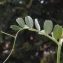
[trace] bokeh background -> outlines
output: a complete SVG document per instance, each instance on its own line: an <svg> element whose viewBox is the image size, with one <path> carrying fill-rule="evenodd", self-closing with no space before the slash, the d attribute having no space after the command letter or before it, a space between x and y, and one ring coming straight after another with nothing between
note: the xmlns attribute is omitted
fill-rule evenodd
<svg viewBox="0 0 63 63"><path fill-rule="evenodd" d="M43 24L45 20L50 20L52 21L54 25L58 24L62 26L63 26L63 0L0 0L0 31L3 31L10 34L15 35L16 33L17 32L13 30L9 27L14 24L19 25L16 23L16 19L19 17L23 18L24 20L25 16L27 16L28 15L32 17L34 21L35 18L37 18L41 27L42 30L43 28ZM39 35L38 33L27 30L23 30L20 34L19 32L18 39L17 37L15 48L11 56L6 63L56 63L56 57L57 47L55 43L46 37ZM12 37L5 35L0 32L0 63L2 63L6 58L9 54L13 44L13 40L14 40ZM63 63L63 50L61 50L61 63Z"/></svg>

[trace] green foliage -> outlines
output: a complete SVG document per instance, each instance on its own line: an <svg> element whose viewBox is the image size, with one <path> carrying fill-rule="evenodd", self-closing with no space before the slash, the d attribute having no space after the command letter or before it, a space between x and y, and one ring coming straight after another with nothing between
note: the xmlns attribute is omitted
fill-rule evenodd
<svg viewBox="0 0 63 63"><path fill-rule="evenodd" d="M25 19L25 21L28 27L32 28L33 26L33 20L30 16L26 16Z"/></svg>
<svg viewBox="0 0 63 63"><path fill-rule="evenodd" d="M35 19L35 25L36 29L40 31L40 26L37 19Z"/></svg>
<svg viewBox="0 0 63 63"><path fill-rule="evenodd" d="M25 22L24 21L22 18L17 18L16 21L19 25L20 26L15 25L11 25L10 28L12 28L14 30L20 30L20 28L30 28L28 27L32 28L33 26L33 20L30 16L26 16L25 18ZM25 23L26 22L26 25Z"/></svg>
<svg viewBox="0 0 63 63"><path fill-rule="evenodd" d="M53 35L55 39L59 39L61 37L62 33L62 27L58 25L55 25L53 32Z"/></svg>
<svg viewBox="0 0 63 63"><path fill-rule="evenodd" d="M26 16L25 19L26 24L25 24L23 19L21 18L16 19L16 20L19 25L20 26L12 25L11 24L11 28L15 30L18 30L15 36L13 36L4 32L3 33L10 36L14 37L14 43L12 49L10 53L3 63L5 63L8 59L12 53L13 49L14 49L17 37L19 33L20 32L24 29L26 29L40 33L40 35L43 35L54 41L58 46L57 55L57 63L60 63L60 56L61 48L63 40L62 38L61 38L60 38L62 34L62 27L58 25L55 25L53 32L53 34L51 35L53 35L55 39L52 39L54 38L48 35L49 34L50 34L52 30L53 26L53 25L52 21L46 20L44 23L44 30L40 31L40 26L37 19L35 19L35 25L37 29L37 30L31 27L33 27L33 21L31 17L30 16ZM31 49L31 44L30 46L28 42L28 45L26 42L24 45L24 50L25 48L28 52L29 49ZM21 28L21 30L19 26L23 27ZM58 42L57 39L59 39L59 40ZM44 32L45 32L45 33L44 34ZM61 39L61 42L60 40Z"/></svg>
<svg viewBox="0 0 63 63"><path fill-rule="evenodd" d="M19 25L19 26L24 27L25 24L23 19L21 18L17 18L16 21Z"/></svg>
<svg viewBox="0 0 63 63"><path fill-rule="evenodd" d="M27 14L28 15L32 16L33 19L38 18L39 22L40 21L41 27L44 25L42 24L41 23L43 23L44 20L49 19L47 20L52 20L55 26L55 24L58 24L63 25L63 8L62 10L63 6L63 0L0 0L0 29L9 33L12 34L12 33L15 34L12 30L9 30L9 26L12 24L15 24L16 23L15 20L18 16L19 18L19 16L24 18ZM3 36L4 38L3 37L3 41L5 44L5 39L7 36L6 35L0 35L2 37ZM25 28L29 28L26 24L24 27ZM42 30L42 34L44 31L45 30ZM17 44L18 46L20 45L18 44ZM20 25L19 27L21 27ZM41 35L41 32L40 33ZM25 35L24 36L25 38ZM3 48L3 45L2 46ZM18 53L17 54L18 56Z"/></svg>
<svg viewBox="0 0 63 63"><path fill-rule="evenodd" d="M53 24L52 21L49 20L47 20L44 22L44 30L40 31L40 26L37 19L35 19L35 26L37 30L34 29L32 28L33 27L33 21L32 18L30 16L27 16L25 17L25 22L27 23L24 26L27 26L30 27L30 28L27 28L28 29L32 31L38 32L39 34L43 35L54 41L58 45L58 50L57 50L58 52L57 52L57 63L60 63L60 52L61 52L62 41L63 42L62 40L58 42L57 39L60 39L61 36L62 35L62 27L58 25L57 25L54 27L53 34L52 35L54 36L55 39L53 39L53 37L49 36L48 34L50 34L52 32ZM29 44L24 44L24 48L28 50L28 48L30 48ZM24 28L20 30L16 33L16 38L19 32L24 29ZM21 26L21 24L19 24ZM20 23L22 23L20 22ZM44 33L44 32L46 32ZM26 28L25 28L26 29ZM30 28L31 28L31 29ZM15 39L16 40L16 39ZM15 41L14 41L15 42ZM12 51L12 50L11 51Z"/></svg>
<svg viewBox="0 0 63 63"><path fill-rule="evenodd" d="M51 20L46 20L44 23L44 29L47 34L50 34L52 30L53 26L53 24Z"/></svg>
<svg viewBox="0 0 63 63"><path fill-rule="evenodd" d="M14 30L20 30L22 28L16 25L11 25L10 28L12 28Z"/></svg>

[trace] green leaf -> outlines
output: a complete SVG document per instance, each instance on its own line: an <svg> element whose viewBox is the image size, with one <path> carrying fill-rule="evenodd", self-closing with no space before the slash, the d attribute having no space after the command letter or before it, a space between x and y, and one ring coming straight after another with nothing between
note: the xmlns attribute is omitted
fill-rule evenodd
<svg viewBox="0 0 63 63"><path fill-rule="evenodd" d="M28 27L32 28L33 26L33 20L30 16L26 16L25 19L25 21Z"/></svg>
<svg viewBox="0 0 63 63"><path fill-rule="evenodd" d="M17 18L16 21L19 25L19 26L24 27L25 24L23 19L21 18Z"/></svg>
<svg viewBox="0 0 63 63"><path fill-rule="evenodd" d="M36 30L37 28L40 32L40 26L37 19L35 19L35 24Z"/></svg>
<svg viewBox="0 0 63 63"><path fill-rule="evenodd" d="M14 30L19 30L21 28L19 26L15 25L11 25L10 28L12 28Z"/></svg>
<svg viewBox="0 0 63 63"><path fill-rule="evenodd" d="M51 33L53 26L53 24L51 20L46 20L44 23L44 29L47 34Z"/></svg>
<svg viewBox="0 0 63 63"><path fill-rule="evenodd" d="M55 25L53 32L53 35L55 39L59 39L61 37L62 31L62 27L58 25Z"/></svg>

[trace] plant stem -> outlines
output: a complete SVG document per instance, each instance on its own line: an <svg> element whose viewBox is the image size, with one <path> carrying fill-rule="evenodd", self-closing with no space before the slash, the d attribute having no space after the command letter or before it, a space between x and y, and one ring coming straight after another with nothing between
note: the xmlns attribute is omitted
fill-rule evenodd
<svg viewBox="0 0 63 63"><path fill-rule="evenodd" d="M60 57L61 49L61 45L58 45L57 56L57 63L60 63Z"/></svg>
<svg viewBox="0 0 63 63"><path fill-rule="evenodd" d="M12 35L4 32L2 31L0 32L4 34L12 37L14 38L16 37Z"/></svg>
<svg viewBox="0 0 63 63"><path fill-rule="evenodd" d="M7 61L14 50L16 39L15 37L14 42L14 43L9 55L8 56L4 61L3 63L5 63Z"/></svg>
<svg viewBox="0 0 63 63"><path fill-rule="evenodd" d="M6 62L9 58L14 50L15 45L17 37L19 33L22 29L20 29L16 34L14 38L15 38L14 41L12 48L9 55L7 57L4 61L3 63L7 63ZM7 33L6 34L7 36ZM11 36L12 36L12 35L11 34Z"/></svg>
<svg viewBox="0 0 63 63"><path fill-rule="evenodd" d="M57 45L61 45L57 43L59 42L58 41L47 34L44 33L38 30L34 29L29 29L28 27L28 30L34 31L40 33L40 35L43 35L47 37L57 44Z"/></svg>

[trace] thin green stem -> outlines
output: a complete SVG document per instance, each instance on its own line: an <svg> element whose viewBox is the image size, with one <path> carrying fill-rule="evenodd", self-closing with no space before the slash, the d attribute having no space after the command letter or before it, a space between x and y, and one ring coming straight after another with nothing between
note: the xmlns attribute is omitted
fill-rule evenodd
<svg viewBox="0 0 63 63"><path fill-rule="evenodd" d="M50 36L46 34L43 35L47 37L50 39L58 45L58 41ZM60 44L59 43L59 45L60 45Z"/></svg>
<svg viewBox="0 0 63 63"><path fill-rule="evenodd" d="M14 41L14 43L9 55L8 56L4 61L3 63L5 63L9 58L14 50L15 45L17 37L19 33L22 29L20 29L16 34Z"/></svg>
<svg viewBox="0 0 63 63"><path fill-rule="evenodd" d="M57 63L60 63L60 56L61 50L61 46L58 46L57 57Z"/></svg>
<svg viewBox="0 0 63 63"><path fill-rule="evenodd" d="M4 63L8 60L14 49L15 44L16 40L16 37L15 37L13 46L11 50L9 55L8 56L4 61L3 63Z"/></svg>
<svg viewBox="0 0 63 63"><path fill-rule="evenodd" d="M59 42L54 38L53 38L47 34L37 30L33 29L29 29L29 30L38 32L39 33L42 35L46 36L47 37L57 44L58 46L57 57L57 63L60 63L60 58L61 48L63 40L60 40Z"/></svg>
<svg viewBox="0 0 63 63"><path fill-rule="evenodd" d="M16 37L12 35L4 32L2 31L0 32L4 34L12 37L14 38Z"/></svg>
<svg viewBox="0 0 63 63"><path fill-rule="evenodd" d="M40 35L43 35L47 37L57 44L57 45L61 45L57 43L59 42L58 41L47 34L35 29L30 29L28 30L34 31L40 33Z"/></svg>

